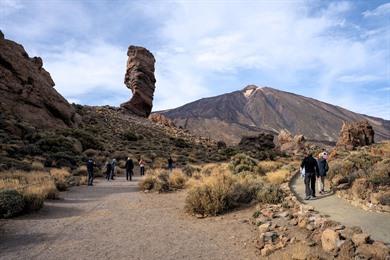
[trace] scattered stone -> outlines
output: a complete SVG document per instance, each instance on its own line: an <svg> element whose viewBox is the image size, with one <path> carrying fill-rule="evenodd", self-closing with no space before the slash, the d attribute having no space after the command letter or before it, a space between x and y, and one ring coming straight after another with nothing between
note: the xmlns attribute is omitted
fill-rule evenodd
<svg viewBox="0 0 390 260"><path fill-rule="evenodd" d="M332 228L334 231L338 231L346 229L345 228L345 226L340 224Z"/></svg>
<svg viewBox="0 0 390 260"><path fill-rule="evenodd" d="M307 242L307 244L309 247L313 247L317 245L317 243L315 241L311 240Z"/></svg>
<svg viewBox="0 0 390 260"><path fill-rule="evenodd" d="M277 232L271 231L263 233L263 240L266 242L274 242L278 237L279 236Z"/></svg>
<svg viewBox="0 0 390 260"><path fill-rule="evenodd" d="M298 223L297 219L293 219L288 223L293 226L299 225L298 224Z"/></svg>
<svg viewBox="0 0 390 260"><path fill-rule="evenodd" d="M267 222L265 223L261 225L260 225L258 229L259 229L260 233L264 233L269 231L271 226L271 223L269 222Z"/></svg>
<svg viewBox="0 0 390 260"><path fill-rule="evenodd" d="M363 244L357 247L356 254L357 255L361 257L366 257L366 259L372 259L370 258L379 259L389 259L390 255L390 252L388 247L384 244L380 242L375 242L372 244Z"/></svg>
<svg viewBox="0 0 390 260"><path fill-rule="evenodd" d="M290 213L286 211L283 212L278 215L283 218L289 218L290 217Z"/></svg>
<svg viewBox="0 0 390 260"><path fill-rule="evenodd" d="M310 231L312 231L316 228L311 224L307 224L309 225L306 225L306 229Z"/></svg>
<svg viewBox="0 0 390 260"><path fill-rule="evenodd" d="M268 218L272 219L274 217L274 213L270 210L266 209L262 209L261 211L262 215Z"/></svg>
<svg viewBox="0 0 390 260"><path fill-rule="evenodd" d="M353 259L355 252L355 246L353 242L349 239L348 240L344 240L346 241L340 246L340 249L338 253L340 259Z"/></svg>
<svg viewBox="0 0 390 260"><path fill-rule="evenodd" d="M342 244L343 243L340 238L340 234L336 231L328 228L323 232L321 237L322 247L326 252L330 252L340 247Z"/></svg>
<svg viewBox="0 0 390 260"><path fill-rule="evenodd" d="M261 251L261 256L266 257L264 256L268 256L275 251L275 249L273 245L272 244L269 244L265 245L263 249Z"/></svg>
<svg viewBox="0 0 390 260"><path fill-rule="evenodd" d="M358 246L364 244L368 243L369 239L370 241L370 236L368 234L364 233L359 233L361 234L355 234L352 236L352 240L354 244Z"/></svg>
<svg viewBox="0 0 390 260"><path fill-rule="evenodd" d="M301 218L303 219L299 220L298 225L300 228L305 228L308 224L308 220L305 218Z"/></svg>

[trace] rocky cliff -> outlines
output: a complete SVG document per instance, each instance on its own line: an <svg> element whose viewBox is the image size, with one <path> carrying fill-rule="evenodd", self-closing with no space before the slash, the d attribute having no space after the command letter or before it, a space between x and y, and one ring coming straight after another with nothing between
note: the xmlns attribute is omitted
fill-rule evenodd
<svg viewBox="0 0 390 260"><path fill-rule="evenodd" d="M343 146L348 149L353 149L360 146L364 146L369 145L374 143L374 137L375 133L372 126L370 125L368 121L361 121L357 122L349 123L344 123L341 130L339 139L336 146Z"/></svg>
<svg viewBox="0 0 390 260"><path fill-rule="evenodd" d="M0 32L0 112L2 128L14 133L18 133L17 122L27 123L34 127L41 128L52 128L67 127L76 125L78 119L74 109L54 88L54 83L50 75L43 67L43 63L41 58L37 57L30 58L24 49L23 46L5 38L2 32Z"/></svg>
<svg viewBox="0 0 390 260"><path fill-rule="evenodd" d="M153 54L143 47L130 46L127 53L128 57L126 72L124 82L128 88L132 90L133 95L130 101L121 104L121 107L139 116L146 117L150 115L152 108L153 95L155 88L155 84L156 80L154 75L155 67L154 69L155 60Z"/></svg>

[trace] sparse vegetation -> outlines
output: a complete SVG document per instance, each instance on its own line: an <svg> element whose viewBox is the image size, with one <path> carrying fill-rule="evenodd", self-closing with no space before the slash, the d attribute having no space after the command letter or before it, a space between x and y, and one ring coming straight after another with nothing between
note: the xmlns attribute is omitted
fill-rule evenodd
<svg viewBox="0 0 390 260"><path fill-rule="evenodd" d="M184 188L187 181L187 176L179 169L174 169L171 173L167 170L163 169L156 169L154 170L150 170L148 174L140 181L139 185L142 190L154 191L159 192L167 192L176 190Z"/></svg>
<svg viewBox="0 0 390 260"><path fill-rule="evenodd" d="M271 172L266 173L267 179L271 184L280 184L287 180L288 175L289 177L290 172L289 170L285 168L282 168Z"/></svg>
<svg viewBox="0 0 390 260"><path fill-rule="evenodd" d="M258 161L255 159L243 153L241 153L232 157L230 163L230 168L232 172L236 174L244 172L249 172L257 174L264 174L264 172L262 168L258 166Z"/></svg>
<svg viewBox="0 0 390 260"><path fill-rule="evenodd" d="M71 175L69 171L66 169L58 169L54 168L50 170L50 174L53 178L56 186L59 191L63 191L67 190L68 186L69 179Z"/></svg>
<svg viewBox="0 0 390 260"><path fill-rule="evenodd" d="M39 209L43 206L44 199L53 199L57 197L57 190L55 185L54 180L48 173L44 172L29 172L17 171L15 172L0 173L0 190L14 190L21 194L23 198L24 203L23 208L23 212L28 212Z"/></svg>

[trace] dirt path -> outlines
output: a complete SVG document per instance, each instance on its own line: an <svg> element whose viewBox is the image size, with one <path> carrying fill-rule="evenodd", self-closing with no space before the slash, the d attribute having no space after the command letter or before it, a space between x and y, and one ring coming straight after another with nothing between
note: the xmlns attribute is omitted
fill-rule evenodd
<svg viewBox="0 0 390 260"><path fill-rule="evenodd" d="M339 222L346 226L358 226L362 228L364 232L370 233L373 239L382 241L386 243L390 243L390 214L386 213L379 213L366 211L360 208L353 206L346 201L333 194L329 194L322 196L317 191L317 199L315 200L304 201L304 203L311 205L322 214L329 215L331 219ZM302 201L304 195L304 186L303 179L297 176L292 183L292 187Z"/></svg>
<svg viewBox="0 0 390 260"><path fill-rule="evenodd" d="M246 222L251 216L253 209L243 210L220 217L204 219L195 219L183 213L185 192L165 194L145 194L138 191L136 182L126 182L123 178L119 178L114 182L108 183L99 179L93 187L74 187L70 191L62 193L63 200L47 202L42 211L13 219L0 221L0 259L252 259L256 258L255 249L252 243L254 227Z"/></svg>

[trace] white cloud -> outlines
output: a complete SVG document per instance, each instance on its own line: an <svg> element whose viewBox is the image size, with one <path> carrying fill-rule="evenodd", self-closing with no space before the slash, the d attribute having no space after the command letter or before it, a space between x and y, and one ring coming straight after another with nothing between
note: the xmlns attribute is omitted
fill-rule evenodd
<svg viewBox="0 0 390 260"><path fill-rule="evenodd" d="M337 80L344 83L359 83L370 82L375 81L380 79L381 78L375 75L371 75L365 74L367 75L345 75L338 77L338 79Z"/></svg>
<svg viewBox="0 0 390 260"><path fill-rule="evenodd" d="M372 10L368 10L362 13L364 17L381 16L388 15L390 14L390 3L385 3Z"/></svg>
<svg viewBox="0 0 390 260"><path fill-rule="evenodd" d="M222 5L217 2L178 2L167 17L157 34L165 40L163 51L169 54L160 62L167 72L156 79L161 81L160 89L176 85L177 91L186 93L190 85L191 89L180 104L180 99L170 102L158 92L157 97L161 103L171 108L185 102L190 96L193 100L200 97L205 93L218 93L218 86L211 86L208 80L221 74L239 74L244 70L256 70L262 75L267 75L272 81L281 86L296 86L298 80L297 75L303 71L313 71L318 79L311 82L312 87L320 87L315 97L322 99L331 99L337 82L350 83L363 82L367 83L387 79L384 70L388 53L377 46L382 42L383 35L365 35L364 39L360 40L340 32L354 26L345 21L345 13L352 9L351 2L333 2L319 12L312 14L305 2L270 2L248 2L244 5L236 2L228 2ZM182 49L180 53L171 51L175 49ZM367 32L361 28L362 35Z"/></svg>
<svg viewBox="0 0 390 260"><path fill-rule="evenodd" d="M130 92L125 86L123 82L125 72L126 60L126 49L97 40L91 41L84 45L76 45L73 43L68 43L61 46L54 47L48 52L44 58L44 66L50 73L56 85L56 89L63 95L73 101L81 101L77 97L90 93L106 91L108 95L111 93L123 93L123 101L130 98ZM100 103L103 104L107 100L102 99Z"/></svg>

